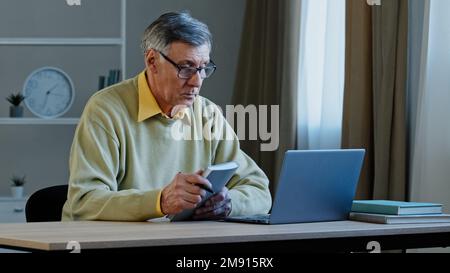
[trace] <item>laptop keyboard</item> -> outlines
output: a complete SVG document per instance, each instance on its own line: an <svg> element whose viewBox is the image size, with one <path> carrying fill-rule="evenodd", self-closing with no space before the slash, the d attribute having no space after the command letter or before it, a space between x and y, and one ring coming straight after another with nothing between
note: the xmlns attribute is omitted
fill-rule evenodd
<svg viewBox="0 0 450 273"><path fill-rule="evenodd" d="M269 214L257 214L259 215L242 216L238 216L234 217L234 218L246 220L267 220L271 217L270 216Z"/></svg>
<svg viewBox="0 0 450 273"><path fill-rule="evenodd" d="M241 216L237 216L225 218L225 221L240 222L259 223L269 223L270 215L271 214L257 214L259 215Z"/></svg>

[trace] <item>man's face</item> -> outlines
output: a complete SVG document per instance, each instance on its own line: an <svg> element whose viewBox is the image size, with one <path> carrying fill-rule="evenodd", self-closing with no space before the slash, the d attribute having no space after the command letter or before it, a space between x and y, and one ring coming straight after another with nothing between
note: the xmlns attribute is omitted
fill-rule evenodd
<svg viewBox="0 0 450 273"><path fill-rule="evenodd" d="M146 54L147 75L152 75L153 81L152 90L161 108L165 112L170 111L171 108L177 105L182 105L191 106L199 93L203 80L198 72L188 79L180 79L178 76L178 69L155 50L151 50ZM166 56L181 67L205 67L210 61L209 55L210 49L207 44L197 47L181 42L174 42L170 45Z"/></svg>

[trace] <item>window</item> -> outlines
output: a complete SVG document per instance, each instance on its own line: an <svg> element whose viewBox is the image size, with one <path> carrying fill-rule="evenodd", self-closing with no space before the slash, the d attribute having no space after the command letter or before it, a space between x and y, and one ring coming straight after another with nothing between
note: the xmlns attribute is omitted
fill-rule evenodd
<svg viewBox="0 0 450 273"><path fill-rule="evenodd" d="M300 47L299 86L298 103L298 144L300 149L323 149L340 148L344 81L345 57L345 0L302 0L302 9Z"/></svg>

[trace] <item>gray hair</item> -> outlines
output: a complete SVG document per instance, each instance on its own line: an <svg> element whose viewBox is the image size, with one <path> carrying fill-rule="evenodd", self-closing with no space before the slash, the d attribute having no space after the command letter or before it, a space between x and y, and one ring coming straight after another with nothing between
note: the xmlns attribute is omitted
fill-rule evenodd
<svg viewBox="0 0 450 273"><path fill-rule="evenodd" d="M144 54L150 49L154 49L162 52L167 55L168 46L173 42L180 41L195 46L200 46L207 44L211 50L212 42L212 36L206 24L194 18L187 12L170 12L162 15L149 26L148 26L143 35L141 43L141 47Z"/></svg>

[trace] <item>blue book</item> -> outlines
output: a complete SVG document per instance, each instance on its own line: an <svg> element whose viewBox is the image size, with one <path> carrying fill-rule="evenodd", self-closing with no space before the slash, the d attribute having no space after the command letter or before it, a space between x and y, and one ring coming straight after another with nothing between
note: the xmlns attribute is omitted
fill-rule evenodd
<svg viewBox="0 0 450 273"><path fill-rule="evenodd" d="M386 200L354 200L353 202L351 212L373 213L378 214L401 215L433 214L438 214L442 213L442 204L433 203L413 202L392 201Z"/></svg>
<svg viewBox="0 0 450 273"><path fill-rule="evenodd" d="M410 224L433 223L446 223L450 222L450 214L431 214L409 215L399 215L377 214L364 213L354 212L349 213L349 220L367 222L377 223L382 224Z"/></svg>

